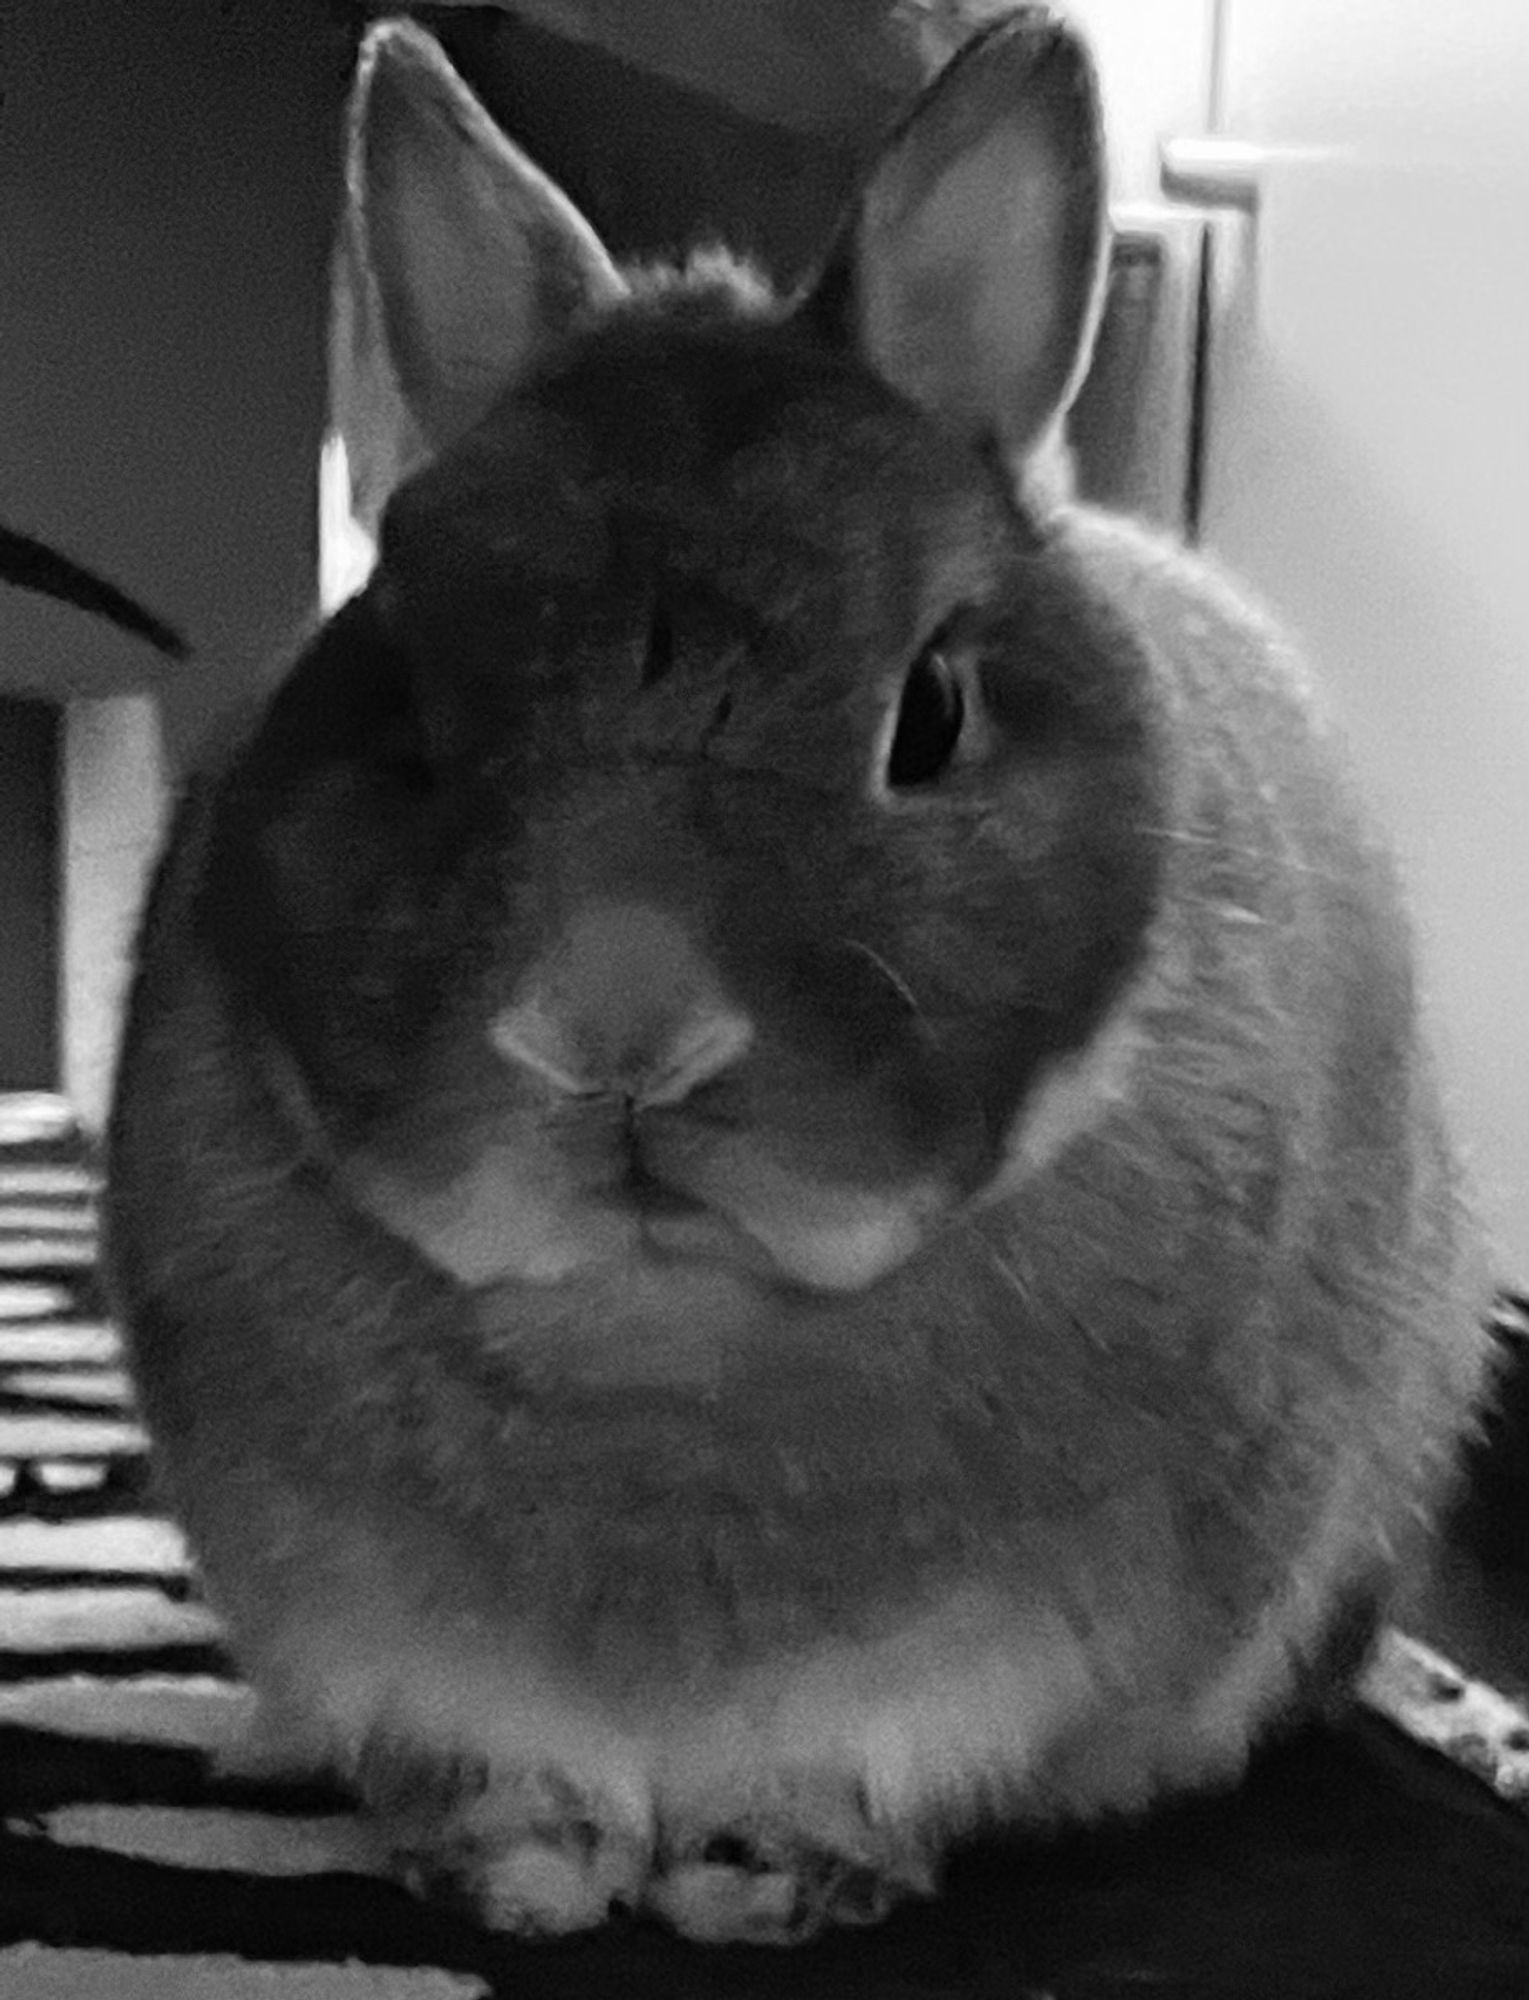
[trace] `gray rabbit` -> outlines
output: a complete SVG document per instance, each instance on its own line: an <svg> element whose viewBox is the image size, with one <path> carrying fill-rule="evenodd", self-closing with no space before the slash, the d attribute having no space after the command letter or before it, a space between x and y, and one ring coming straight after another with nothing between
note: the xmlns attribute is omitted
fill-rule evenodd
<svg viewBox="0 0 1529 2000"><path fill-rule="evenodd" d="M518 1934L569 1931L639 1907L699 1939L795 1939L933 1888L948 1843L997 1817L1039 1827L1135 1810L1179 1789L1233 1782L1258 1739L1341 1689L1408 1541L1439 1507L1483 1387L1485 1283L1419 1036L1410 947L1392 876L1289 651L1215 574L1130 525L1061 501L1038 476L1090 349L1107 237L1095 78L1073 32L1028 8L974 38L891 136L817 282L789 301L719 254L677 270L619 270L569 202L500 134L423 29L391 21L368 33L353 102L350 214L406 418L372 581L316 633L262 712L188 783L145 920L110 1135L109 1265L161 1471L248 1675L301 1742L352 1782L406 1876Z"/></svg>

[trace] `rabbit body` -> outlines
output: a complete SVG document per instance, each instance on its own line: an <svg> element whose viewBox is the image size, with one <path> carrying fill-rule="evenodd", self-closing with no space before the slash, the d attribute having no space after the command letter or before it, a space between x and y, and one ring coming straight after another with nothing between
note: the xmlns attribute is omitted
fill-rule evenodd
<svg viewBox="0 0 1529 2000"><path fill-rule="evenodd" d="M930 1886L943 1845L995 1813L1044 1824L1142 1806L1167 1789L1233 1778L1260 1734L1322 1694L1409 1538L1441 1501L1483 1383L1482 1276L1418 1027L1410 948L1393 878L1290 653L1204 566L1117 520L1033 500L1008 477L1076 375L1053 321L1088 320L1077 162L1058 172L1052 316L1029 334L1030 438L979 422L984 359L947 328L931 357L926 295L889 277L915 195L948 232L948 161L983 157L983 67L1018 63L1030 85L1026 156L1071 158L1082 60L1064 32L1025 20L958 62L870 186L850 256L805 304L781 305L728 266L624 280L507 148L516 296L539 295L487 396L468 366L423 379L429 292L387 275L387 140L427 101L456 145L475 112L426 36L395 24L370 42L369 225L420 465L391 498L373 582L323 628L249 729L189 784L144 924L110 1138L109 1263L162 1473L251 1679L356 1784L414 1877L464 1890L487 1921L527 1933L599 1922L613 1902L652 1908L697 1938L792 1938Z"/></svg>

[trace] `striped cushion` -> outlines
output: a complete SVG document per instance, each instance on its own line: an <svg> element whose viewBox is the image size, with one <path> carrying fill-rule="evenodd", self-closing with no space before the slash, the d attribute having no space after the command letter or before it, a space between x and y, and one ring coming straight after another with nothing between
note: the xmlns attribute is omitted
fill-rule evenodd
<svg viewBox="0 0 1529 2000"><path fill-rule="evenodd" d="M1164 1992L1422 1994L1498 1991L1463 1976L1529 1995L1529 1820L1503 1801L1529 1802L1529 1719L1414 1640L1389 1633L1353 1724L1269 1756L1233 1799L1178 1810L1144 1830L1036 1848L994 1839L957 1858L940 1901L796 1953L689 1948L644 1923L549 1947L486 1940L451 1914L424 1908L382 1877L361 1826L335 1791L263 1774L244 1743L252 1707L197 1590L180 1533L154 1511L118 1346L94 1284L94 1184L84 1148L65 1117L0 1101L0 1996L12 2000L199 1994L214 2000L386 2000L500 1993L599 2000L600 1995L1016 1995L1042 1981L1059 1995Z"/></svg>

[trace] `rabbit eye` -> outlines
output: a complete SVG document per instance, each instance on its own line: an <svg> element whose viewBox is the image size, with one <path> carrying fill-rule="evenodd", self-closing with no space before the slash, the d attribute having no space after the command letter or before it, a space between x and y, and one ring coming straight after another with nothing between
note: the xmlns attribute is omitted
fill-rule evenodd
<svg viewBox="0 0 1529 2000"><path fill-rule="evenodd" d="M886 784L895 791L932 783L942 775L959 744L965 715L965 699L960 678L943 652L930 646L913 663L904 682L901 701L886 765Z"/></svg>

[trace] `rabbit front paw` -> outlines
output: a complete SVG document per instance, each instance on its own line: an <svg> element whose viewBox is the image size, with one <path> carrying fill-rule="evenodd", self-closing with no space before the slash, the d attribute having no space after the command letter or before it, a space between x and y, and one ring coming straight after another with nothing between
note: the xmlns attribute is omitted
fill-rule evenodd
<svg viewBox="0 0 1529 2000"><path fill-rule="evenodd" d="M652 1859L649 1835L612 1804L589 1795L557 1771L493 1771L480 1759L436 1756L379 1735L367 1745L357 1772L358 1787L387 1839L395 1873L413 1893L461 1908L490 1929L524 1937L553 1936L599 1926L616 1910L636 1909Z"/></svg>
<svg viewBox="0 0 1529 2000"><path fill-rule="evenodd" d="M646 1907L686 1938L705 1943L745 1942L783 1945L805 1942L831 1926L876 1924L905 1896L927 1886L919 1881L897 1879L870 1863L808 1846L785 1846L778 1852L765 1851L746 1840L725 1835L711 1839L700 1851L674 1857L656 1871L647 1888Z"/></svg>
<svg viewBox="0 0 1529 2000"><path fill-rule="evenodd" d="M489 1929L525 1938L559 1936L601 1925L615 1912L636 1909L647 1867L647 1853L639 1843L584 1826L517 1835L498 1848L480 1838L446 1847L428 1856L401 1856L399 1871L407 1886L428 1899L458 1905Z"/></svg>

